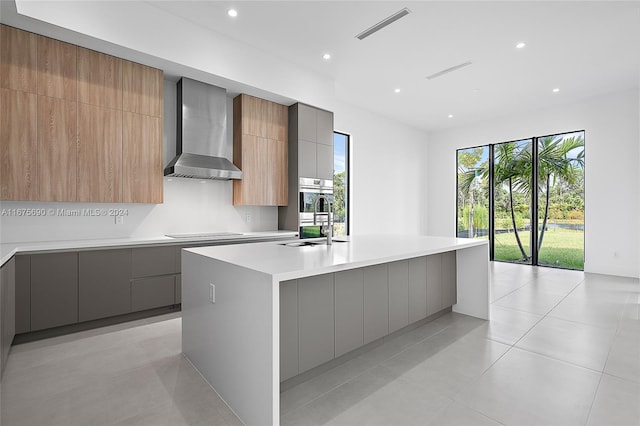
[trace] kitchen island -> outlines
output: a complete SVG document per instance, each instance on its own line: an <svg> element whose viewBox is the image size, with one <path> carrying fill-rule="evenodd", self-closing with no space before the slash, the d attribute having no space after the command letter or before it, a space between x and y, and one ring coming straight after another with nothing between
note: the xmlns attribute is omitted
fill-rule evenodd
<svg viewBox="0 0 640 426"><path fill-rule="evenodd" d="M398 235L353 236L334 244L302 245L277 242L183 249L182 326L183 353L242 420L248 425L279 424L281 382L334 360L375 342L449 310L485 319L489 318L489 290L488 245L486 241L438 237Z"/></svg>

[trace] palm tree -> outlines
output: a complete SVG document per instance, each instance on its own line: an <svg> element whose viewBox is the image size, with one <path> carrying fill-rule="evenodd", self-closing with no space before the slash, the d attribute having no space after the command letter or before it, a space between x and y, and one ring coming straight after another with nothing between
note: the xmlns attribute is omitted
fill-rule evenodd
<svg viewBox="0 0 640 426"><path fill-rule="evenodd" d="M539 193L544 187L545 200L543 221L538 240L538 250L541 249L547 224L549 209L550 188L559 180L564 181L570 184L574 184L579 177L579 169L584 168L584 140L582 136L575 136L568 138L564 138L561 136L552 136L539 139L538 152L538 175ZM574 157L569 157L570 152L582 148Z"/></svg>
<svg viewBox="0 0 640 426"><path fill-rule="evenodd" d="M494 187L499 185L506 184L508 188L509 196L509 208L516 241L522 255L522 260L526 261L529 257L522 244L517 227L515 213L513 198L513 193L514 187L521 188L525 188L528 180L525 173L526 163L525 158L530 155L530 143L524 147L520 144L515 142L496 145L495 151L494 176Z"/></svg>

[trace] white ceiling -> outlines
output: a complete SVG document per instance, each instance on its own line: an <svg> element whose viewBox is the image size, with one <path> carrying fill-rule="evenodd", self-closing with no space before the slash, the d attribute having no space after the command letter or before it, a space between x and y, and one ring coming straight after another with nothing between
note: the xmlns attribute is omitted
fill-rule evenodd
<svg viewBox="0 0 640 426"><path fill-rule="evenodd" d="M296 1L216 1L212 2L154 1L149 3L174 15L259 48L285 60L334 78L337 98L426 130L458 126L517 112L570 102L604 93L640 87L640 2L537 2L377 1ZM355 38L357 34L404 7L408 7L412 13L362 41ZM473 61L472 65L433 80L427 80L425 76L467 61ZM234 20L226 12L232 6L240 13ZM522 40L527 46L519 51L514 46ZM321 58L325 51L333 56L329 62ZM561 92L551 93L557 86Z"/></svg>
<svg viewBox="0 0 640 426"><path fill-rule="evenodd" d="M186 21L258 49L278 59L334 80L336 98L428 131L461 126L512 114L573 102L600 94L640 87L640 2L592 1L499 1L418 1L257 1L225 0L221 1L154 1L140 2L167 12L166 31L171 32L171 20L175 20L177 27ZM40 21L19 17L2 1L4 20L45 35L58 36L55 27L43 28ZM411 9L410 14L362 41L355 38L357 34L404 7ZM424 77L466 61L473 61L472 65L432 80ZM89 47L101 49L118 54L112 47L83 43ZM129 2L112 2L114 10L125 10ZM238 10L238 18L230 18L226 12L232 7ZM526 42L526 48L519 50L514 47L519 41ZM325 51L333 56L328 62L321 58ZM65 7L75 9L72 2L68 2ZM62 39L75 42L64 33Z"/></svg>

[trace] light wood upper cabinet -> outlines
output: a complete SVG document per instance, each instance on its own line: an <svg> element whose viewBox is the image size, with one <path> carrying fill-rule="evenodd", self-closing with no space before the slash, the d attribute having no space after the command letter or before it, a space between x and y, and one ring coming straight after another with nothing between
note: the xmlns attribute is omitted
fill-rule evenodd
<svg viewBox="0 0 640 426"><path fill-rule="evenodd" d="M234 99L234 164L243 171L242 180L234 180L233 187L233 205L261 205L282 206L288 204L288 110L286 106L243 94Z"/></svg>
<svg viewBox="0 0 640 426"><path fill-rule="evenodd" d="M268 139L246 134L242 136L242 141L239 146L239 150L234 150L234 164L243 171L241 183L236 184L234 180L233 191L233 196L234 204L238 205L264 205L268 203L267 184L267 180L263 178L268 172Z"/></svg>
<svg viewBox="0 0 640 426"><path fill-rule="evenodd" d="M0 132L0 199L5 200L162 203L163 183L162 155L163 71L0 24L0 85L1 89ZM123 122L123 111L134 113Z"/></svg>
<svg viewBox="0 0 640 426"><path fill-rule="evenodd" d="M268 182L271 192L270 200L275 200L275 205L283 206L288 204L288 145L287 140L271 139L269 143L268 153L269 157L269 164L273 165L277 165L268 176L269 180Z"/></svg>
<svg viewBox="0 0 640 426"><path fill-rule="evenodd" d="M4 25L0 25L0 87L4 88L17 90L30 93L36 93L37 87L36 67L37 63L37 35L11 27Z"/></svg>
<svg viewBox="0 0 640 426"><path fill-rule="evenodd" d="M161 118L138 114L130 112L123 112L123 202L130 203L162 203L163 195L162 145L156 142L162 140L162 122Z"/></svg>
<svg viewBox="0 0 640 426"><path fill-rule="evenodd" d="M161 70L128 61L123 61L123 110L156 117L163 117L163 74Z"/></svg>
<svg viewBox="0 0 640 426"><path fill-rule="evenodd" d="M38 96L38 115L37 119L38 127L37 161L38 169L38 199L42 201L63 201L76 200L77 194L77 113L76 102L44 96Z"/></svg>
<svg viewBox="0 0 640 426"><path fill-rule="evenodd" d="M2 88L0 92L0 200L11 200L32 201L37 200L37 128L36 124L37 110L37 95L20 91Z"/></svg>
<svg viewBox="0 0 640 426"><path fill-rule="evenodd" d="M38 86L37 90L38 94L67 100L75 102L77 97L77 46L49 38L48 37L38 36L38 49L37 76Z"/></svg>
<svg viewBox="0 0 640 426"><path fill-rule="evenodd" d="M122 202L122 111L79 103L78 108L78 177L77 200L84 202Z"/></svg>
<svg viewBox="0 0 640 426"><path fill-rule="evenodd" d="M77 73L78 95L78 102L114 109L122 110L122 73L123 61L118 58L88 49L77 47Z"/></svg>

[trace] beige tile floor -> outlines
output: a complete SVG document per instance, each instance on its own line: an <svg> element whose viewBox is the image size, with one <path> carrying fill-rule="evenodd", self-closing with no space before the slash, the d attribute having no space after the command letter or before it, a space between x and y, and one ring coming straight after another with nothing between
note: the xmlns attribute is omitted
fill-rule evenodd
<svg viewBox="0 0 640 426"><path fill-rule="evenodd" d="M638 280L568 271L495 263L492 267L491 322L456 314L446 315L422 327L413 330L281 394L282 425L604 425L640 426L640 285ZM180 314L175 314L14 346L2 382L2 425L221 425L242 423L180 354Z"/></svg>

